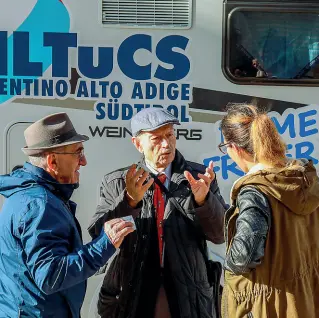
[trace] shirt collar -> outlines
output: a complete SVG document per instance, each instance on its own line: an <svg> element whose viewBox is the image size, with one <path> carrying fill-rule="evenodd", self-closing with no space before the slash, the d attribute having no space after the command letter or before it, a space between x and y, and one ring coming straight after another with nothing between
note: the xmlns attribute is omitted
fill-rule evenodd
<svg viewBox="0 0 319 318"><path fill-rule="evenodd" d="M167 179L170 180L171 178L172 164L168 164L170 165L160 174L165 174ZM150 171L152 173L155 175L157 175L160 173L157 170L150 165L149 165L147 161L145 163L147 167Z"/></svg>

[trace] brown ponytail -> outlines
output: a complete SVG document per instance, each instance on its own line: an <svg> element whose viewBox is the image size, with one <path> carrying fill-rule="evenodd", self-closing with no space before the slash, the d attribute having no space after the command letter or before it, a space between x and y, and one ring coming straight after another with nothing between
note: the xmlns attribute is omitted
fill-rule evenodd
<svg viewBox="0 0 319 318"><path fill-rule="evenodd" d="M286 161L286 146L279 134L272 120L267 116L266 112L258 110L256 106L245 104L233 104L227 107L227 114L223 119L221 123L222 132L226 140L235 144L254 157L254 161L273 166L284 166Z"/></svg>
<svg viewBox="0 0 319 318"><path fill-rule="evenodd" d="M271 119L265 114L259 114L253 121L251 127L251 139L255 155L256 161L274 166L283 166L285 163L285 158L286 146L282 139L277 131L275 126Z"/></svg>

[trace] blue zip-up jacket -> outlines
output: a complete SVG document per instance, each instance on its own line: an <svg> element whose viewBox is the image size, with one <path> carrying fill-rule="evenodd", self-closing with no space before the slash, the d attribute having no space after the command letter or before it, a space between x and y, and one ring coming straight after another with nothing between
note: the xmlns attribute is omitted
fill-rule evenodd
<svg viewBox="0 0 319 318"><path fill-rule="evenodd" d="M46 172L42 169L26 163L23 168L17 170L11 174L0 176L0 194L6 197L0 216L0 318L7 317L11 318L20 317L44 317L79 318L86 289L86 280L108 261L115 251L114 247L109 241L103 230L95 240L83 246L80 226L75 216L76 204L69 200L77 184L60 184Z"/></svg>

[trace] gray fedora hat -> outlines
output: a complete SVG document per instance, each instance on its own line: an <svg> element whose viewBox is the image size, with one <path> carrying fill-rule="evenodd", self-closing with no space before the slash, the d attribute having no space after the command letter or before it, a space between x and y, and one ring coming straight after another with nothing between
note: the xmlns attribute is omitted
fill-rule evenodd
<svg viewBox="0 0 319 318"><path fill-rule="evenodd" d="M25 154L30 156L37 155L51 149L59 147L87 141L89 137L77 133L70 119L66 113L63 112L50 115L43 118L30 125L24 132L26 142L26 146L22 150Z"/></svg>

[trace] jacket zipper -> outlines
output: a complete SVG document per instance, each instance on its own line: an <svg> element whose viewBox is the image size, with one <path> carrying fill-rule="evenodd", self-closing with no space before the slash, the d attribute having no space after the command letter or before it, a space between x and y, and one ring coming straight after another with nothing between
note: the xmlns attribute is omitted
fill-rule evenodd
<svg viewBox="0 0 319 318"><path fill-rule="evenodd" d="M133 284L136 286L139 283L141 276L142 267L145 259L145 255L147 255L149 248L149 243L147 243L145 247L141 263L139 267L132 271L130 281L136 280L134 281L138 283ZM131 289L131 297L129 298L133 298L130 303L132 306L130 312L127 316L123 317L124 318L134 317L135 315L137 303L136 301L136 297L138 296L135 289ZM153 193L152 193L148 191L147 194L146 202L151 202L151 204L147 204L147 209L152 212L153 206L152 201L153 203ZM137 269L138 271L138 276L136 279L132 278L134 273ZM146 241L145 240L146 235L144 233L140 239L138 236L138 240L142 239L142 241ZM150 218L150 223L151 221L150 228L151 228L153 224L153 218ZM133 252L137 252L137 242ZM148 234L150 233L150 229L148 229Z"/></svg>
<svg viewBox="0 0 319 318"><path fill-rule="evenodd" d="M231 218L230 212L233 212L235 210L235 206L236 205L232 204L225 213L224 224L225 234L225 238L226 248L228 245L228 227L230 216Z"/></svg>

